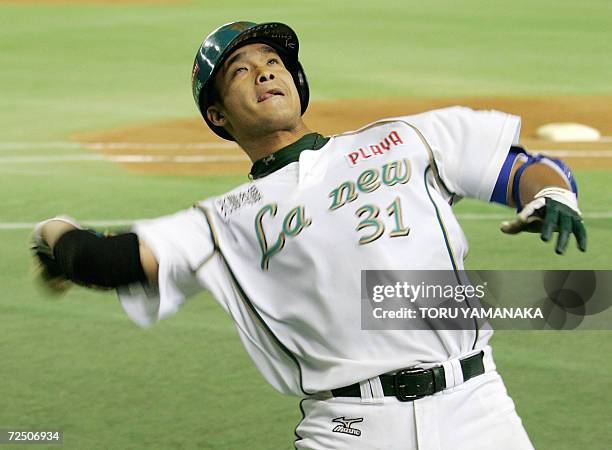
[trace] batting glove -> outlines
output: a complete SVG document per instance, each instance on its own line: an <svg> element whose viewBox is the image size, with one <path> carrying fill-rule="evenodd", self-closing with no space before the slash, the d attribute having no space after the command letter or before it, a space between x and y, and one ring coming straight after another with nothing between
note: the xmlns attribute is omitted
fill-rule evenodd
<svg viewBox="0 0 612 450"><path fill-rule="evenodd" d="M581 251L586 252L587 237L586 230L582 221L581 213L578 207L576 195L571 191L557 187L550 187L540 190L531 202L526 205L513 221L506 221L501 224L501 231L507 234L516 234L524 231L541 233L541 240L550 241L553 232L559 232L555 249L557 254L563 254L566 250L570 234L574 234L576 238L578 247Z"/></svg>

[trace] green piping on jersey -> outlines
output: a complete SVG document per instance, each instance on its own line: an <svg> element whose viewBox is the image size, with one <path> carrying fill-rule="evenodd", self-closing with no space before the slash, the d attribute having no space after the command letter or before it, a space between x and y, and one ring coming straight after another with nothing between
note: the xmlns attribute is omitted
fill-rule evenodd
<svg viewBox="0 0 612 450"><path fill-rule="evenodd" d="M301 413L301 418L299 422L296 425L294 429L294 435L298 438L294 440L294 445L297 450L297 446L296 443L299 441L304 439L303 437L298 434L297 429L302 422L304 421L305 417L305 413L303 407L303 403L305 400L305 398L300 400L299 404L299 408Z"/></svg>
<svg viewBox="0 0 612 450"><path fill-rule="evenodd" d="M448 238L448 233L440 214L438 207L431 195L429 189L427 182L427 175L430 170L432 170L431 166L428 166L425 171L423 180L427 194L435 210L438 222L441 228L443 235L446 247L458 282L460 282L457 272L458 272L458 267L456 262L456 258L453 250Z"/></svg>
<svg viewBox="0 0 612 450"><path fill-rule="evenodd" d="M462 284L457 269L456 259L449 241L446 228L445 227L436 204L431 196L427 182L427 171L432 170L436 181L451 195L451 201L448 203L452 204L452 199L455 195L445 184L442 179L441 179L431 147L425 137L417 128L410 124L404 122L416 132L428 152L430 163L424 174L424 184L428 195L436 211L437 218L442 229L445 241L454 270L456 279L459 284ZM479 329L477 320L474 317L474 325L475 335L472 347L474 350L479 337ZM466 298L466 303L470 308L471 306L469 302Z"/></svg>
<svg viewBox="0 0 612 450"><path fill-rule="evenodd" d="M460 279L454 253L448 237L448 233L441 216L438 207L430 194L429 187L427 183L427 175L429 170L433 170L431 165L425 169L423 180L427 194L433 206L434 206L437 218L444 237L446 247L449 254L457 282L463 284ZM476 318L474 318L475 330L475 338L472 347L474 349L479 336L479 330ZM468 307L472 307L467 299L465 301Z"/></svg>
<svg viewBox="0 0 612 450"><path fill-rule="evenodd" d="M446 187L439 174L433 152L428 142L422 133L415 127L407 122L403 122L416 132L419 137L427 152L430 162L424 173L424 184L427 194L435 209L438 221L442 229L446 245L457 280L460 284L461 282L457 273L458 270L458 266L456 262L456 257L448 239L448 234L441 217L439 210L430 193L427 181L427 171L432 170L435 178L442 186L447 191L452 194L452 192Z"/></svg>
<svg viewBox="0 0 612 450"><path fill-rule="evenodd" d="M435 158L432 151L431 147L426 139L419 129L412 125L406 122L403 122L415 131L425 146L429 155L432 170L434 174L436 180L447 192L452 197L456 195L453 191L448 188L442 179L439 172Z"/></svg>
<svg viewBox="0 0 612 450"><path fill-rule="evenodd" d="M272 339L277 346L295 363L298 370L300 390L306 395L313 395L305 390L303 386L303 381L302 370L298 360L295 356L277 337L258 312L251 301L242 288L219 246L219 240L209 213L205 207L198 205L197 208L204 214L216 249L229 273L236 290L243 301L259 321L264 329Z"/></svg>
<svg viewBox="0 0 612 450"><path fill-rule="evenodd" d="M196 270L195 268L194 273L197 273L206 263L212 259L214 255L220 251L218 242L216 234L213 230L214 226L212 223L209 223L209 227L211 239L213 243L213 250L210 255L207 256L201 263L197 265ZM198 204L195 204L194 207L202 212L205 216L208 222L208 213L203 207Z"/></svg>

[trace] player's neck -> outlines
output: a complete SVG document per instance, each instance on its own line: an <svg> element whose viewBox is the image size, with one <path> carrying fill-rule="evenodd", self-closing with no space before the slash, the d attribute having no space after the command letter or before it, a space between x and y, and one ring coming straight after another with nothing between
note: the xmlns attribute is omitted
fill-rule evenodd
<svg viewBox="0 0 612 450"><path fill-rule="evenodd" d="M261 159L297 141L305 135L313 132L300 120L300 124L295 128L290 130L281 130L255 138L251 138L245 142L239 141L241 147L253 162Z"/></svg>

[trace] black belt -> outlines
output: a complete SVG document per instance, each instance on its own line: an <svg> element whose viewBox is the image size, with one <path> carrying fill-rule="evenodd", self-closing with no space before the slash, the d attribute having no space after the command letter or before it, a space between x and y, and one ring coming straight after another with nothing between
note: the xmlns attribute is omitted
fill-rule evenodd
<svg viewBox="0 0 612 450"><path fill-rule="evenodd" d="M411 401L430 395L446 389L445 372L443 366L438 366L429 369L415 368L404 369L399 371L393 375L384 374L379 376L385 396L395 396L399 400L404 402ZM484 353L481 351L480 353L461 360L459 361L461 366L464 382L476 376L484 373L483 357ZM332 390L333 397L361 397L361 392L360 385L358 383Z"/></svg>

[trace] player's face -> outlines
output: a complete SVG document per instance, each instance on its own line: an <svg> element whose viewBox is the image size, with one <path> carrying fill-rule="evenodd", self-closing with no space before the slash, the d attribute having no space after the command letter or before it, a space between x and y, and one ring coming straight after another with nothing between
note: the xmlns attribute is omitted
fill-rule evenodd
<svg viewBox="0 0 612 450"><path fill-rule="evenodd" d="M268 45L257 43L247 45L236 50L228 57L215 79L216 87L222 101L215 105L221 115L216 117L234 136L258 136L279 131L292 129L300 122L301 112L299 95L292 77L275 50Z"/></svg>

